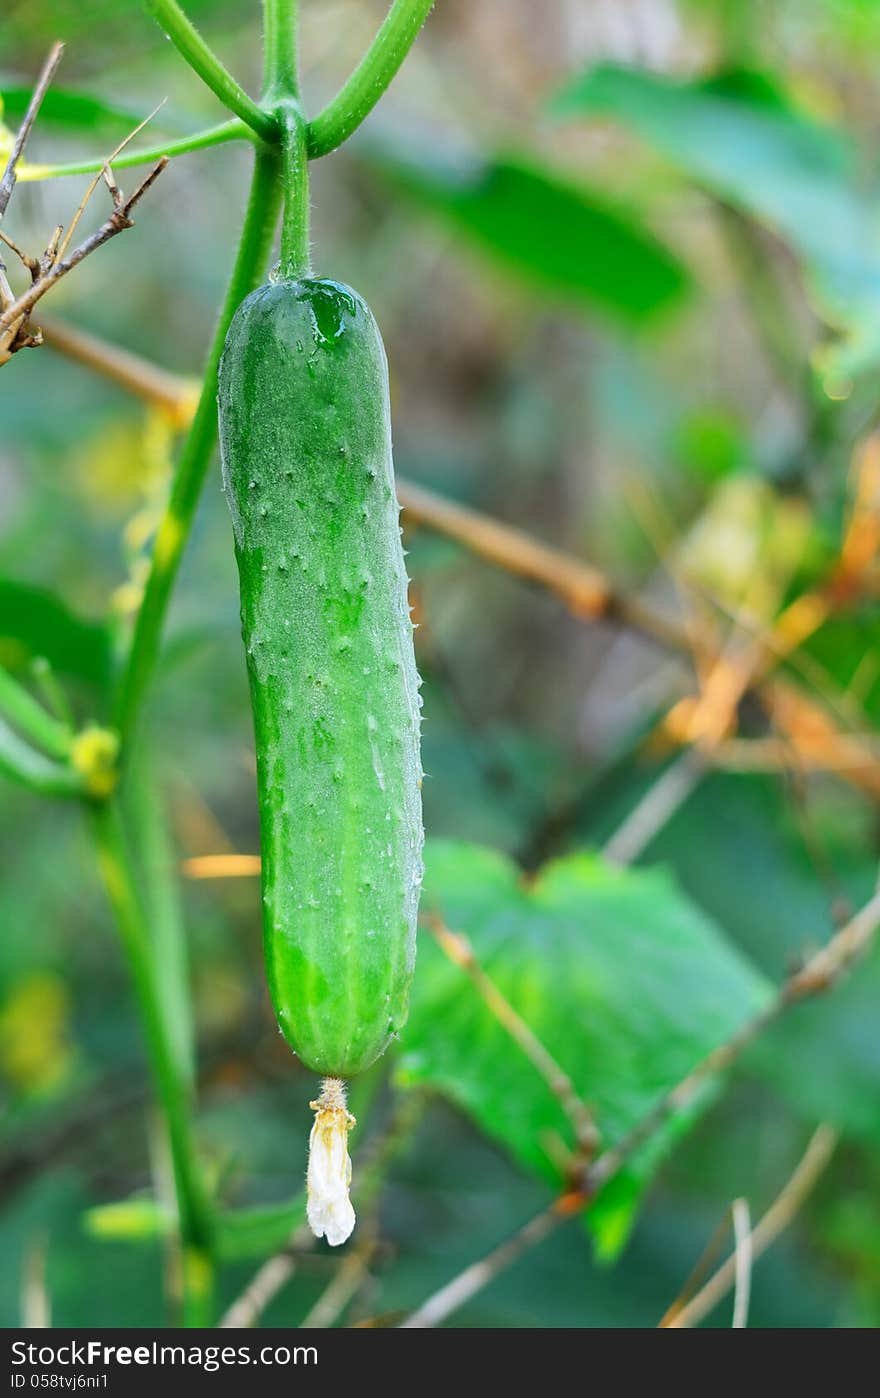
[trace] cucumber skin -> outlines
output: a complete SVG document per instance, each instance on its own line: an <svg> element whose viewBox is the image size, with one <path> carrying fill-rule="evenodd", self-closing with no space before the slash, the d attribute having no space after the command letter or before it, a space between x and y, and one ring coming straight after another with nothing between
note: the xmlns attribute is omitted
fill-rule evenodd
<svg viewBox="0 0 880 1398"><path fill-rule="evenodd" d="M387 361L376 321L358 294L337 282L306 280L271 283L256 290L239 306L226 337L218 396L224 489L232 512L256 743L262 855L264 946L270 992L282 1033L304 1064L317 1073L346 1079L370 1067L404 1025L415 956L416 918L422 874L420 702L392 463Z"/></svg>

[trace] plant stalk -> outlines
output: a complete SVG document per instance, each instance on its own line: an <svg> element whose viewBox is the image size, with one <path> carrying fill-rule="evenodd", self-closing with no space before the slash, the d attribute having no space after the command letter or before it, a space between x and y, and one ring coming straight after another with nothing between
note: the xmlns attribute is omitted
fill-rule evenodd
<svg viewBox="0 0 880 1398"><path fill-rule="evenodd" d="M17 783L41 795L75 797L84 795L84 785L81 775L70 766L55 762L25 742L0 715L0 772Z"/></svg>
<svg viewBox="0 0 880 1398"><path fill-rule="evenodd" d="M179 863L174 846L166 803L163 799L152 745L140 739L127 783L127 813L137 854L146 921L149 927L156 985L165 1018L178 1076L193 1089L195 1084L195 1040L189 990L189 968L178 872Z"/></svg>
<svg viewBox="0 0 880 1398"><path fill-rule="evenodd" d="M310 217L308 157L307 150L307 128L297 103L293 100L279 104L278 113L282 136L282 162L284 197L284 207L282 219L280 268L283 278L293 280L309 274L311 266L309 232Z"/></svg>
<svg viewBox="0 0 880 1398"><path fill-rule="evenodd" d="M32 742L49 755L62 761L69 755L72 736L70 728L50 714L4 668L0 666L0 712Z"/></svg>
<svg viewBox="0 0 880 1398"><path fill-rule="evenodd" d="M298 0L263 0L264 18L264 105L268 107L272 98L298 97L298 61L297 46Z"/></svg>
<svg viewBox="0 0 880 1398"><path fill-rule="evenodd" d="M125 150L112 160L113 171L153 163L163 157L172 158L236 140L255 140L254 134L249 126L237 117L220 124L143 150ZM54 178L101 172L106 164L106 156L58 164L28 164L21 166L18 172L18 183L33 182Z"/></svg>
<svg viewBox="0 0 880 1398"><path fill-rule="evenodd" d="M173 1168L183 1258L184 1308L186 1313L192 1284L187 1282L195 1258L200 1259L198 1271L200 1297L209 1289L205 1274L212 1269L213 1225L211 1210L199 1167L192 1130L192 1089L181 1070L167 1011L162 1002L153 949L140 900L131 857L117 804L112 800L92 806L92 820L100 874L117 923L135 989L155 1088L168 1136ZM199 1318L205 1313L203 1304L196 1308Z"/></svg>

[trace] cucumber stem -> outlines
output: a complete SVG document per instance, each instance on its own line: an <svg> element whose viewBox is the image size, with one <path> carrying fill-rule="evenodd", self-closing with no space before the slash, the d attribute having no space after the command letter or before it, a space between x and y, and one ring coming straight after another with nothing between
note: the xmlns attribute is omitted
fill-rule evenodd
<svg viewBox="0 0 880 1398"><path fill-rule="evenodd" d="M279 96L298 96L298 63L297 46L298 0L263 0L264 26L264 106L267 95L273 93Z"/></svg>
<svg viewBox="0 0 880 1398"><path fill-rule="evenodd" d="M284 203L281 232L280 271L283 279L295 280L308 275L311 269L309 230L310 215L307 140L307 125L297 102L287 98L279 105L277 114L281 130L282 172Z"/></svg>

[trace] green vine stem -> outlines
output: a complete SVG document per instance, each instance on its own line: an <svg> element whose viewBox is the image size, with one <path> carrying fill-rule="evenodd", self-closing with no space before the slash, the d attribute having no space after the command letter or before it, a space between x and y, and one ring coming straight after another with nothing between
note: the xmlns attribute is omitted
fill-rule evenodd
<svg viewBox="0 0 880 1398"><path fill-rule="evenodd" d="M336 96L308 125L308 155L313 159L326 155L341 145L365 120L396 75L427 17L435 0L394 0L389 13L364 57Z"/></svg>
<svg viewBox="0 0 880 1398"><path fill-rule="evenodd" d="M157 657L162 628L175 580L217 436L216 392L219 363L228 326L238 305L259 282L265 270L280 203L279 157L275 150L263 146L256 151L253 180L236 260L209 353L200 400L178 464L170 498L157 533L149 577L117 696L114 720L124 742L132 734L141 700L151 680Z"/></svg>
<svg viewBox="0 0 880 1398"><path fill-rule="evenodd" d="M70 704L48 659L43 656L37 656L31 661L30 670L35 686L39 691L45 706L68 733L72 735L74 728L74 717Z"/></svg>
<svg viewBox="0 0 880 1398"><path fill-rule="evenodd" d="M29 745L0 716L0 772L18 784L42 795L70 797L83 796L85 792L82 776L71 767L55 762Z"/></svg>
<svg viewBox="0 0 880 1398"><path fill-rule="evenodd" d="M112 160L112 169L117 170L154 162L162 157L171 158L238 140L248 140L252 142L256 139L250 127L237 117L229 121L147 149L126 150ZM54 178L101 172L107 163L106 156L59 164L25 164L18 167L17 178L19 183L39 181Z"/></svg>
<svg viewBox="0 0 880 1398"><path fill-rule="evenodd" d="M178 863L166 807L157 775L153 745L141 738L137 744L136 758L126 784L126 810L138 859L144 907L150 936L157 987L178 1076L192 1087L195 1083L195 1041L190 995L188 958L179 884Z"/></svg>
<svg viewBox="0 0 880 1398"><path fill-rule="evenodd" d="M310 269L309 214L309 176L306 137L306 125L296 101L290 100L279 104L278 114L282 135L282 165L284 196L284 207L282 221L280 267L281 275L287 279L295 279L308 274Z"/></svg>
<svg viewBox="0 0 880 1398"><path fill-rule="evenodd" d="M72 733L68 726L51 715L4 668L0 667L0 712L32 742L55 759L65 760L70 752Z"/></svg>
<svg viewBox="0 0 880 1398"><path fill-rule="evenodd" d="M298 0L264 0L264 105L273 111L280 139L284 198L281 235L280 270L284 278L295 279L308 272L310 264L309 229L309 187L307 141L307 125L299 101L298 55L297 50Z"/></svg>
<svg viewBox="0 0 880 1398"><path fill-rule="evenodd" d="M193 1313L201 1324L206 1278L212 1267L213 1227L211 1210L199 1168L191 1126L192 1087L180 1070L169 1025L167 1008L163 1006L152 947L138 891L132 861L117 804L109 800L91 808L100 875L113 910L135 988L155 1086L168 1135L173 1167L182 1248L185 1310L196 1280L196 1303Z"/></svg>
<svg viewBox="0 0 880 1398"><path fill-rule="evenodd" d="M273 98L298 97L297 25L298 15L298 0L264 0L264 104L268 106Z"/></svg>
<svg viewBox="0 0 880 1398"><path fill-rule="evenodd" d="M227 109L236 115L264 140L272 141L276 134L275 119L249 97L220 61L175 0L145 0L146 7L162 27L169 38L189 65L215 94Z"/></svg>

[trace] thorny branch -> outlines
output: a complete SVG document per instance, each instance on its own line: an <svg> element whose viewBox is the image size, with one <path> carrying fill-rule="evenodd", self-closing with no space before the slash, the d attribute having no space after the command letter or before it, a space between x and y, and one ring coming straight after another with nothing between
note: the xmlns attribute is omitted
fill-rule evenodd
<svg viewBox="0 0 880 1398"><path fill-rule="evenodd" d="M0 184L0 222L5 214L17 179L17 167L40 107L62 56L63 44L55 42L45 62L36 84L23 120L12 146ZM0 254L0 312L15 301L15 297L8 279L5 264ZM0 364L5 362L3 349L4 337L0 336ZM26 337L24 343L34 343ZM13 244L8 244L17 252Z"/></svg>
<svg viewBox="0 0 880 1398"><path fill-rule="evenodd" d="M60 62L64 46L62 42L56 42L50 51L36 84L23 120L15 139L0 184L0 220L4 216L16 182L17 165L22 155L40 107Z"/></svg>
<svg viewBox="0 0 880 1398"><path fill-rule="evenodd" d="M39 332L32 336L28 328L30 313L39 300L66 275L92 253L119 233L133 226L132 211L168 163L168 157L162 157L132 194L126 199L116 183L109 165L105 166L102 174L113 203L113 211L101 226L69 252L58 255L58 229L43 256L39 260L22 257L33 278L30 288L0 311L0 365L8 361L17 350L41 343Z"/></svg>

